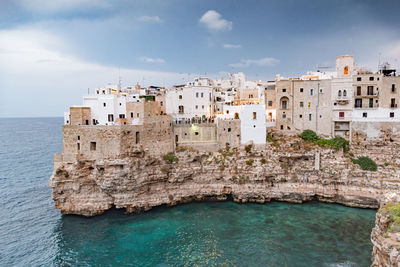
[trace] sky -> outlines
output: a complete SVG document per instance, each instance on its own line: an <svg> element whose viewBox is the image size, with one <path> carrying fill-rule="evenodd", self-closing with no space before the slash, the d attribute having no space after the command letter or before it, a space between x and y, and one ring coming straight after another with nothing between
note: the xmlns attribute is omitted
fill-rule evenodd
<svg viewBox="0 0 400 267"><path fill-rule="evenodd" d="M250 80L273 80L276 74L294 76L323 67L334 68L336 56L354 54L357 65L376 70L379 62L387 61L395 67L400 69L400 20L398 16L400 1L338 0L334 1L316 0L268 0L263 1L213 0L134 0L0 0L0 117L39 117L62 116L69 106L82 104L82 95L108 83L116 84L121 77L122 86L139 84L143 86L151 85L168 86L184 83L198 76L214 78L226 77L228 73L243 71Z"/></svg>

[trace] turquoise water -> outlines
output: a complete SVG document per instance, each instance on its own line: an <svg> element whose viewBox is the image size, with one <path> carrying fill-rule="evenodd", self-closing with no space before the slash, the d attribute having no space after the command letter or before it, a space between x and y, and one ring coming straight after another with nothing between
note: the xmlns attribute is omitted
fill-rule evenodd
<svg viewBox="0 0 400 267"><path fill-rule="evenodd" d="M338 205L313 202L300 205L274 202L267 204L237 204L230 202L211 202L186 204L170 208L164 207L156 208L147 213L127 215L121 210L112 210L94 218L84 218L77 216L63 216L54 208L48 183L52 168L52 155L62 150L61 129L62 118L48 119L0 119L0 228L0 266L118 266L122 265L139 266L320 266L369 266L371 253L370 233L374 223L375 211L350 208Z"/></svg>

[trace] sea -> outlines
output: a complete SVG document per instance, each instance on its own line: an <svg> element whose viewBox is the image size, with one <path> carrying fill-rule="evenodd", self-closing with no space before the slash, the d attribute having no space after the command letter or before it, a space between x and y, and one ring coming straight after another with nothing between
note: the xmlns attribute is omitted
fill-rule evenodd
<svg viewBox="0 0 400 267"><path fill-rule="evenodd" d="M374 225L376 210L345 207L340 205L315 202L296 204L273 202L265 204L238 204L231 202L200 202L168 207L158 207L140 214L126 214L124 210L114 209L92 218L61 214L54 206L49 185L49 179L53 170L53 154L62 152L62 118L1 118L0 123L0 266L191 266L370 266L372 246L369 236Z"/></svg>

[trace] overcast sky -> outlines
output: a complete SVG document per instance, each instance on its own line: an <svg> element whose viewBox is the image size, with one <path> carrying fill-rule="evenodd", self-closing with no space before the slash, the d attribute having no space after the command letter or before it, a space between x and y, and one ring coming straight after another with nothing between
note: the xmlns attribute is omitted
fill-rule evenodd
<svg viewBox="0 0 400 267"><path fill-rule="evenodd" d="M103 86L109 82L117 83L119 74L122 78L122 84L165 85L179 84L200 75L214 78L223 77L230 72L243 71L250 79L271 80L278 73L287 76L293 76L321 66L334 67L335 58L340 55L349 54L356 56L356 64L376 70L379 60L388 62L399 68L400 52L400 1L322 1L277 0L273 1L184 0L176 1L162 0L158 1L96 0L0 0L0 117L62 116L70 105L82 103L82 96L89 89Z"/></svg>

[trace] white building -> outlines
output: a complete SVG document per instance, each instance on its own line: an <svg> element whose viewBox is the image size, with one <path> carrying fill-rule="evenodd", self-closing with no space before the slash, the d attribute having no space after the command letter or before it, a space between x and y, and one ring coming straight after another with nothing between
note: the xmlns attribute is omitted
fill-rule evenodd
<svg viewBox="0 0 400 267"><path fill-rule="evenodd" d="M177 119L190 119L195 117L202 118L207 118L213 116L213 90L211 86L183 86L170 89L166 92L166 112L172 116Z"/></svg>

